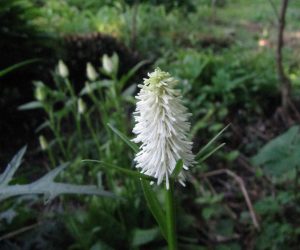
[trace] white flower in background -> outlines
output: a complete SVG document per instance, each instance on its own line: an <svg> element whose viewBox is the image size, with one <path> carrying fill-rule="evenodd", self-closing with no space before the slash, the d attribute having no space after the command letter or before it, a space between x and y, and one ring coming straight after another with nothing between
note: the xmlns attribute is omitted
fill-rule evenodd
<svg viewBox="0 0 300 250"><path fill-rule="evenodd" d="M45 100L46 98L46 94L47 96L45 86L42 82L38 82L36 83L35 96L36 100L37 100L41 102Z"/></svg>
<svg viewBox="0 0 300 250"><path fill-rule="evenodd" d="M97 79L98 75L98 74L93 66L89 61L87 64L86 70L87 78L91 81L95 81Z"/></svg>
<svg viewBox="0 0 300 250"><path fill-rule="evenodd" d="M46 139L42 134L40 137L39 135L39 142L42 150L44 151L48 149L48 143Z"/></svg>
<svg viewBox="0 0 300 250"><path fill-rule="evenodd" d="M192 152L192 142L188 139L187 135L190 129L190 124L187 120L191 114L187 113L187 108L182 105L182 98L178 90L174 89L177 82L170 74L157 68L154 72L148 74L149 78L144 80L144 85L138 85L141 89L136 98L138 100L136 110L134 113L134 117L136 124L132 132L137 135L133 141L137 143L142 143L140 152L136 155L135 160L137 163L136 167L141 169L141 173L157 178L158 186L165 178L167 190L169 187L169 178L174 169L176 164L179 159L183 159L183 168L187 170L189 166L194 163L194 156ZM179 175L179 181L184 185L184 175L182 171Z"/></svg>
<svg viewBox="0 0 300 250"><path fill-rule="evenodd" d="M104 54L102 58L102 63L103 69L106 71L104 72L111 73L113 72L113 62L112 60L108 55Z"/></svg>
<svg viewBox="0 0 300 250"><path fill-rule="evenodd" d="M86 105L84 101L83 102L82 98L79 98L77 101L78 112L79 114L83 114L86 110Z"/></svg>
<svg viewBox="0 0 300 250"><path fill-rule="evenodd" d="M61 77L66 78L69 76L69 71L65 63L61 60L59 60L58 65L58 73Z"/></svg>
<svg viewBox="0 0 300 250"><path fill-rule="evenodd" d="M102 58L102 65L104 72L108 74L117 73L119 64L119 58L117 54L116 53L112 53L114 54L110 57L108 55L104 54Z"/></svg>

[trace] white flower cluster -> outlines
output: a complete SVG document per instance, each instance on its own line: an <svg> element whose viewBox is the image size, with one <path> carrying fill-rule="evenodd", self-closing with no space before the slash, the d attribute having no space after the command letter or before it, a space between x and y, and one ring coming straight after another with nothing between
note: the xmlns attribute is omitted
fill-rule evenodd
<svg viewBox="0 0 300 250"><path fill-rule="evenodd" d="M187 108L182 105L182 98L178 90L174 89L177 82L170 74L157 68L154 72L148 74L149 78L144 80L144 85L138 85L141 89L136 98L138 100L134 117L136 124L132 132L137 135L133 141L137 143L141 142L140 151L135 158L137 168L140 168L142 173L157 178L158 186L165 178L167 190L169 187L169 178L175 167L176 163L179 159L183 159L183 168L187 170L189 166L194 163L194 156L192 152L192 143L187 137L190 127L188 119L191 114L187 113ZM184 175L182 171L179 175L179 180L184 186Z"/></svg>

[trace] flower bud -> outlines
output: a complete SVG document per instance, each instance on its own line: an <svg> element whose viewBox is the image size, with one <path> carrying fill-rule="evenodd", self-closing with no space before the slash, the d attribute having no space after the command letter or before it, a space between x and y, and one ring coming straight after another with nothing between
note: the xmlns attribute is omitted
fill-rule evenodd
<svg viewBox="0 0 300 250"><path fill-rule="evenodd" d="M46 139L42 134L40 137L39 135L39 142L42 150L44 151L48 149L48 143Z"/></svg>
<svg viewBox="0 0 300 250"><path fill-rule="evenodd" d="M110 74L114 71L114 67L113 63L112 58L111 58L105 54L104 54L102 58L102 64L103 68L106 73Z"/></svg>
<svg viewBox="0 0 300 250"><path fill-rule="evenodd" d="M59 60L57 68L58 68L58 74L63 78L67 78L69 76L69 72L68 68L65 63L61 60Z"/></svg>
<svg viewBox="0 0 300 250"><path fill-rule="evenodd" d="M97 79L98 75L98 74L93 66L89 61L87 64L86 70L87 78L91 81L95 81Z"/></svg>
<svg viewBox="0 0 300 250"><path fill-rule="evenodd" d="M77 100L78 112L79 114L83 114L86 110L86 105L82 98L80 98Z"/></svg>
<svg viewBox="0 0 300 250"><path fill-rule="evenodd" d="M40 101L41 102L45 100L46 98L46 92L45 85L42 83L38 83L35 90L35 96L36 100Z"/></svg>

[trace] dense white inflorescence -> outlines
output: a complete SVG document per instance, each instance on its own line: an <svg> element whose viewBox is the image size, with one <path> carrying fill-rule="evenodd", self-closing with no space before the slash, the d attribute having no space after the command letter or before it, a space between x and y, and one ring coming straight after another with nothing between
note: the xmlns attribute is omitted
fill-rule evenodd
<svg viewBox="0 0 300 250"><path fill-rule="evenodd" d="M142 143L140 147L140 152L135 156L136 167L141 169L141 173L157 178L158 186L165 179L167 190L169 187L169 178L175 167L176 163L179 159L183 159L183 168L187 170L189 166L194 163L194 156L192 152L192 142L188 139L187 135L190 129L190 124L187 120L191 114L187 113L187 108L182 105L182 98L178 90L174 89L177 82L170 74L157 68L154 72L148 74L149 78L144 80L144 84L139 86L141 89L136 98L138 100L134 116L136 124L133 130L136 137L133 141L137 143ZM184 175L182 171L179 175L179 180L184 186Z"/></svg>

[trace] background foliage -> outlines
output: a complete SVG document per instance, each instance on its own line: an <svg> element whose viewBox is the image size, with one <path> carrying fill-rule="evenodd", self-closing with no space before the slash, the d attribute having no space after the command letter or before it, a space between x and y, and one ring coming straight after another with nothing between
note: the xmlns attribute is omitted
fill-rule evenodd
<svg viewBox="0 0 300 250"><path fill-rule="evenodd" d="M193 115L191 135L195 153L229 123L230 126L218 140L227 143L223 148L190 170L188 187L176 187L179 240L180 249L297 249L299 245L299 130L297 112L287 115L282 113L280 105L280 84L277 79L274 50L276 46L276 15L270 1L279 10L280 0L269 1L219 0L214 7L209 0L169 1L89 0L85 1L3 0L0 6L0 82L1 86L0 161L3 168L22 145L29 144L22 168L9 184L24 184L32 182L62 163L69 162L69 168L58 176L59 181L77 184L91 184L112 192L122 198L113 200L103 197L62 196L45 205L38 195L22 196L0 202L0 249L164 249L166 244L153 217L149 213L138 176L132 173L134 166L132 149L115 133L116 129L131 138L132 120L137 86L151 69L157 66L177 77L186 104ZM300 4L296 1L290 1L287 13L287 26L285 31L284 68L292 83L292 100L299 111L300 64L299 30ZM5 74L1 74L6 68L29 59L35 59ZM63 76L57 64L60 59L64 61L69 73ZM105 67L104 58L109 60L112 68ZM85 159L95 159L97 163L81 162ZM202 155L218 144L216 140ZM159 194L159 202L163 202L163 194Z"/></svg>

